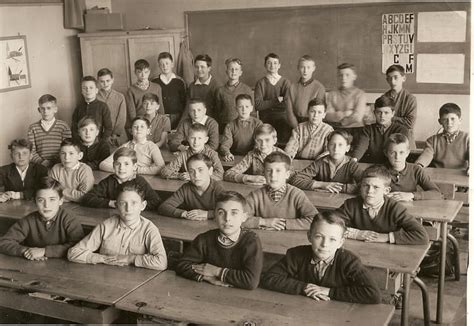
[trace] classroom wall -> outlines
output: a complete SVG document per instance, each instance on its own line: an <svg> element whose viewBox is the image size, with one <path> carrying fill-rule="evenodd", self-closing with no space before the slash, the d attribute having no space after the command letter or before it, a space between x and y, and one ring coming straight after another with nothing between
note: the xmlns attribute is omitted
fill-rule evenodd
<svg viewBox="0 0 474 326"><path fill-rule="evenodd" d="M61 3L52 5L22 5L0 6L0 36L26 35L32 87L0 93L0 165L10 163L8 144L13 138L26 137L27 127L41 118L37 110L37 98L46 93L50 93L58 98L59 110L58 118L69 122L80 92L81 64L79 43L76 30L67 30L63 28L63 7Z"/></svg>

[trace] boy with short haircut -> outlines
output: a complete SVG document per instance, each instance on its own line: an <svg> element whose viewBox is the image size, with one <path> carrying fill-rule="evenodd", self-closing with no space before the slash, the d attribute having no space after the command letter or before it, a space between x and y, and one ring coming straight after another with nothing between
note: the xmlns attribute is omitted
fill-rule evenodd
<svg viewBox="0 0 474 326"><path fill-rule="evenodd" d="M314 71L316 70L316 64L314 59L308 55L303 55L298 61L298 69L300 74L300 78L298 82L291 85L288 92L287 110L288 122L292 128L296 128L299 122L300 123L308 120L308 105L309 101L315 98L318 98L323 101L325 96L325 87L317 80L313 78Z"/></svg>
<svg viewBox="0 0 474 326"><path fill-rule="evenodd" d="M388 160L387 166L391 175L391 191L387 196L397 201L427 200L428 199L444 199L437 185L431 181L429 175L426 174L425 170L418 165L405 162L410 152L410 146L409 139L403 134L396 133L389 136L384 146L384 152Z"/></svg>
<svg viewBox="0 0 474 326"><path fill-rule="evenodd" d="M114 152L113 157L113 164L114 174L110 175L95 185L92 190L87 193L82 197L81 204L85 206L99 208L117 208L117 200L121 187L132 184L138 184L144 191L147 204L146 210L154 210L158 208L161 202L159 196L142 176L137 175L137 156L135 150L125 147L121 147Z"/></svg>
<svg viewBox="0 0 474 326"><path fill-rule="evenodd" d="M32 162L41 164L48 168L59 162L59 151L61 142L67 138L71 138L72 134L70 129L67 123L61 120L54 118L58 110L57 105L57 100L53 95L45 94L40 97L38 101L38 111L41 115L41 120L30 125L29 127L27 136L29 141L33 144L32 151Z"/></svg>
<svg viewBox="0 0 474 326"><path fill-rule="evenodd" d="M107 104L97 99L98 92L99 92L97 80L92 76L86 76L82 78L81 87L83 99L76 108L73 113L72 120L72 137L77 140L79 139L78 128L79 121L86 116L93 118L97 122L99 129L99 137L100 137L108 142L112 134L112 125L111 114Z"/></svg>
<svg viewBox="0 0 474 326"><path fill-rule="evenodd" d="M303 191L287 183L290 173L291 160L285 153L277 152L273 152L266 157L264 161L264 173L266 185L250 193L247 197L249 208L249 213L253 215L244 223L245 227L252 228L261 228L278 231L283 230L309 230L310 225L313 218L318 212Z"/></svg>
<svg viewBox="0 0 474 326"><path fill-rule="evenodd" d="M62 193L62 188L58 182L48 177L42 177L37 186L35 200L38 210L28 215L15 223L0 239L0 252L7 255L24 257L29 260L38 261L43 261L49 258L65 257L68 249L84 236L83 230L79 221L61 208L63 202Z"/></svg>
<svg viewBox="0 0 474 326"><path fill-rule="evenodd" d="M47 168L43 165L31 162L33 144L25 139L14 139L8 147L10 150L11 158L13 162L11 164L0 167L0 188L3 188L0 192L0 203L2 203L12 199L26 199L28 200L33 198L39 182L43 177L47 176L48 172Z"/></svg>
<svg viewBox="0 0 474 326"><path fill-rule="evenodd" d="M168 134L171 130L170 118L166 115L159 113L159 100L157 95L152 93L146 93L143 97L142 101L145 112L144 116L150 123L150 132L147 137L147 138L153 142L159 147L163 147L167 142Z"/></svg>
<svg viewBox="0 0 474 326"><path fill-rule="evenodd" d="M173 73L174 64L172 55L168 52L161 52L158 56L158 63L161 70L161 73L158 78L153 79L152 82L160 85L162 92L163 106L165 114L168 115L171 122L171 129L176 129L184 111L186 103L186 84L182 78Z"/></svg>
<svg viewBox="0 0 474 326"><path fill-rule="evenodd" d="M311 245L306 245L290 248L282 259L261 276L261 287L271 290L294 295L303 295L318 301L326 301L333 300L366 304L377 304L381 302L381 294L375 282L368 271L356 255L342 247L345 239L344 234L346 230L344 221L335 212L327 211L319 214L314 218L307 236Z"/></svg>
<svg viewBox="0 0 474 326"><path fill-rule="evenodd" d="M206 155L202 153L197 153L189 157L186 162L187 170L189 175L190 181L183 185L159 207L158 212L162 215L191 220L204 220L214 218L215 200L218 195L224 191L223 186L212 178L213 172L212 160Z"/></svg>
<svg viewBox="0 0 474 326"><path fill-rule="evenodd" d="M215 180L222 180L224 171L222 164L216 151L205 144L208 142L208 129L202 124L197 123L190 126L187 139L188 139L189 148L185 151L178 152L175 158L164 167L161 172L161 177L171 179L191 180L187 168L187 163L188 158L195 154L200 153L204 154L209 157L212 163L213 170L212 177Z"/></svg>
<svg viewBox="0 0 474 326"><path fill-rule="evenodd" d="M392 119L394 115L394 103L392 99L383 95L376 100L374 106L374 112L376 123L362 128L357 141L351 153L354 160L369 163L373 163L382 164L386 162L386 158L383 152L384 145L390 135L396 133L400 133L408 136L409 134L408 129L403 125L393 122Z"/></svg>
<svg viewBox="0 0 474 326"><path fill-rule="evenodd" d="M80 148L83 155L80 161L87 164L94 170L98 170L100 162L106 158L110 155L110 148L108 143L104 140L98 137L99 133L99 129L96 121L92 118L86 116L79 121L78 126L78 131L80 139Z"/></svg>
<svg viewBox="0 0 474 326"><path fill-rule="evenodd" d="M469 170L469 133L460 130L461 116L461 108L454 103L445 103L439 110L439 119L438 121L443 128L443 132L429 137L426 142L426 147L415 163L423 167L431 165L437 168L441 168L464 169Z"/></svg>
<svg viewBox="0 0 474 326"><path fill-rule="evenodd" d="M255 88L255 108L259 113L259 118L265 123L267 123L275 127L278 131L278 141L282 143L286 142L289 138L291 134L291 129L288 123L286 108L287 95L291 84L289 80L279 75L279 70L281 67L280 59L278 55L274 53L269 53L264 60L264 64L266 71L266 76L257 81Z"/></svg>
<svg viewBox="0 0 474 326"><path fill-rule="evenodd" d="M262 125L262 121L250 115L253 110L252 99L251 95L245 94L238 94L235 100L238 117L226 125L224 131L219 150L220 154L223 158L224 161L234 161L234 155L245 155L254 148L254 140L253 135L256 128Z"/></svg>
<svg viewBox="0 0 474 326"><path fill-rule="evenodd" d="M123 144L128 140L125 127L127 111L125 98L123 94L113 89L114 79L112 71L107 68L102 68L97 73L97 79L100 85L100 89L97 95L97 99L107 104L110 111L112 124L112 133L110 139L110 145L115 148Z"/></svg>
<svg viewBox="0 0 474 326"><path fill-rule="evenodd" d="M375 165L366 169L362 177L362 181L360 187L360 196L353 198L347 199L337 212L345 220L348 227L348 238L369 242L376 242L412 245L423 244L427 244L429 240L427 232L420 223L416 221L414 217L410 215L402 204L386 196L390 193L391 174L385 166Z"/></svg>
<svg viewBox="0 0 474 326"><path fill-rule="evenodd" d="M243 65L240 59L236 58L230 58L225 61L226 69L226 73L228 80L225 84L217 89L216 94L216 119L219 125L219 131L221 135L224 131L224 127L239 116L235 106L236 104L236 96L240 94L245 94L252 96L253 92L251 88L239 80L243 72L242 67Z"/></svg>
<svg viewBox="0 0 474 326"><path fill-rule="evenodd" d="M95 227L93 231L68 251L68 259L74 262L81 263L96 264L100 263L110 265L123 266L132 265L139 267L165 271L167 267L167 258L159 230L151 221L143 217L140 213L146 208L147 202L144 196L144 190L137 184L124 184L117 198L118 214L112 216Z"/></svg>
<svg viewBox="0 0 474 326"><path fill-rule="evenodd" d="M277 139L277 132L270 124L263 124L256 128L254 134L255 148L247 153L241 161L225 172L223 180L232 182L259 185L265 184L264 169L264 160L266 156L273 152L279 152L284 153L283 150L275 146Z"/></svg>
<svg viewBox="0 0 474 326"><path fill-rule="evenodd" d="M207 112L207 108L205 102L199 99L191 99L188 104L189 112L188 110L189 116L181 120L174 135L170 139L168 144L171 151L186 151L189 147L182 142L187 139L192 125L197 124L203 125L207 128L209 137L207 145L216 152L219 145L219 130L218 123L213 118L206 114Z"/></svg>
<svg viewBox="0 0 474 326"><path fill-rule="evenodd" d="M92 170L87 164L80 162L83 155L78 144L71 139L66 139L61 143L60 154L61 163L56 164L49 172L49 176L59 182L63 188L64 200L68 201L79 202L84 195L93 188L94 182L94 178Z"/></svg>
<svg viewBox="0 0 474 326"><path fill-rule="evenodd" d="M296 157L302 159L315 159L326 151L327 141L327 136L334 130L331 126L323 122L326 112L324 101L319 98L313 98L308 104L308 121L301 123L292 131L292 135L285 148L285 151L292 159Z"/></svg>
<svg viewBox="0 0 474 326"><path fill-rule="evenodd" d="M186 251L176 266L176 273L186 278L198 281L205 281L217 286L230 286L245 289L255 289L258 285L263 264L262 246L258 237L254 232L241 228L242 223L247 219L246 201L242 195L233 191L226 191L217 196L215 208L215 218L219 229L208 231L197 236Z"/></svg>

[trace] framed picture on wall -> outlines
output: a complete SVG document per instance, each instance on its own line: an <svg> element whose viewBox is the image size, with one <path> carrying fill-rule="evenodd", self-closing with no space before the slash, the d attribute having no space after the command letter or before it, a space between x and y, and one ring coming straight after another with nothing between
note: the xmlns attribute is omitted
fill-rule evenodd
<svg viewBox="0 0 474 326"><path fill-rule="evenodd" d="M17 36L5 37L0 37L0 92L4 92L31 87L31 83L28 59L26 36L22 35Z"/></svg>

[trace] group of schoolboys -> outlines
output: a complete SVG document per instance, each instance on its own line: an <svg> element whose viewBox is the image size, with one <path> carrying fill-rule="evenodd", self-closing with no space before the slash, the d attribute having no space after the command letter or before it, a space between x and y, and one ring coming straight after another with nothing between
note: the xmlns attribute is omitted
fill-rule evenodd
<svg viewBox="0 0 474 326"><path fill-rule="evenodd" d="M33 260L67 256L72 262L129 265L163 270L167 268L167 258L158 228L140 213L147 208L165 215L194 221L215 219L218 229L198 235L176 266L176 272L185 277L218 285L252 289L258 286L286 293L306 295L316 300L337 300L366 303L380 303L380 293L370 275L356 256L342 247L346 237L364 241L403 244L428 243L427 233L398 201L441 198L439 190L422 169L431 163L436 167L467 168L469 135L459 130L461 110L451 102L441 107L439 121L444 131L428 139L426 149L415 164L407 163L416 112L415 98L401 87L405 78L402 66L391 66L386 74L391 90L375 101L375 124L363 127L366 103L364 92L354 86L356 75L353 65L344 64L337 67L341 88L326 94L323 85L313 78L316 65L311 57L303 56L297 65L302 78L294 85L277 73L281 65L277 55L271 53L265 58L266 76L257 82L255 89L255 107L262 120L253 117L253 91L241 82L242 62L234 57L226 61L228 82L220 87L211 73L211 58L205 54L197 56L195 62L196 80L186 88L184 81L172 72L173 62L170 53L161 53L158 60L162 73L151 82L149 64L143 59L134 63L137 82L130 87L125 97L113 89L113 75L109 69L100 69L97 80L89 75L82 79L82 92L84 99L74 112L71 131L65 122L55 118L58 101L50 94L39 98L40 121L30 126L27 139L16 139L10 145L12 164L0 168L0 202L17 199L35 199L38 210L14 224L0 240L0 252ZM311 245L291 248L281 260L262 275L263 261L262 247L256 233L248 229L306 230ZM99 224L85 238L79 221L61 207L63 201L76 201L86 206L117 209L119 213ZM347 200L341 208L332 212L318 212L303 190L355 193L359 191L358 197ZM163 202L140 174L149 174L189 181ZM237 192L225 190L218 181L223 180L263 186L245 197ZM292 171L291 160L296 157L315 160L303 171ZM178 151L174 159L165 166L160 150L166 143L172 151ZM97 168L114 173L95 185L92 170ZM245 155L242 160L224 173L221 160L233 161L236 155ZM378 164L363 171L358 164L359 160ZM284 150L276 145L287 142Z"/></svg>

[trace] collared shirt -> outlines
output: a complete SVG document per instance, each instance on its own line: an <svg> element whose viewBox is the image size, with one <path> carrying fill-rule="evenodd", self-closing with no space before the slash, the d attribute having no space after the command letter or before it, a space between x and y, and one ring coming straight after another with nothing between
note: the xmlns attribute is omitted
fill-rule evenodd
<svg viewBox="0 0 474 326"><path fill-rule="evenodd" d="M384 203L384 202L383 198L380 202L374 205L369 206L364 203L363 205L363 209L367 210L369 215L373 220L377 215Z"/></svg>
<svg viewBox="0 0 474 326"><path fill-rule="evenodd" d="M195 123L199 123L203 125L205 125L207 121L208 117L206 114L200 121L196 121L192 120L193 125Z"/></svg>
<svg viewBox="0 0 474 326"><path fill-rule="evenodd" d="M100 94L100 95L104 100L104 102L108 102L107 101L112 93L112 89L108 90L102 89L100 89L98 95Z"/></svg>
<svg viewBox="0 0 474 326"><path fill-rule="evenodd" d="M165 76L167 75L161 74L159 76L160 80L166 85L167 85L175 78L177 78L175 74L173 73L171 74L169 79Z"/></svg>
<svg viewBox="0 0 474 326"><path fill-rule="evenodd" d="M58 213L52 218L48 220L46 220L42 217L41 216L41 221L45 226L48 231L53 227L58 217L59 213L59 210Z"/></svg>
<svg viewBox="0 0 474 326"><path fill-rule="evenodd" d="M453 142L455 140L459 133L459 130L456 131L452 133L449 133L445 131L444 130L443 135L446 139L449 144Z"/></svg>
<svg viewBox="0 0 474 326"><path fill-rule="evenodd" d="M335 256L334 255L332 256L322 260L313 258L311 260L311 265L314 265L314 270L313 268L315 274L318 278L320 280L324 277L325 273L329 267L333 264Z"/></svg>
<svg viewBox="0 0 474 326"><path fill-rule="evenodd" d="M241 83L240 81L236 81L238 82L234 84L230 84L228 81L225 85L228 89L235 90Z"/></svg>
<svg viewBox="0 0 474 326"><path fill-rule="evenodd" d="M66 169L69 170L75 170L79 169L81 161L80 163L79 161L76 165L71 168L67 168L63 166L65 165L62 166Z"/></svg>
<svg viewBox="0 0 474 326"><path fill-rule="evenodd" d="M269 186L267 186L267 191L271 199L275 202L277 202L281 200L285 194L287 190L287 187L286 182L283 186L277 189L273 189Z"/></svg>
<svg viewBox="0 0 474 326"><path fill-rule="evenodd" d="M277 74L278 75L267 74L266 77L270 83L271 85L275 86L281 78L281 75Z"/></svg>
<svg viewBox="0 0 474 326"><path fill-rule="evenodd" d="M303 86L305 87L306 86L312 83L314 79L312 78L311 78L307 81L303 82L301 78L300 78L298 82Z"/></svg>
<svg viewBox="0 0 474 326"><path fill-rule="evenodd" d="M24 181L26 177L26 175L28 171L29 165L22 171L16 166L15 166L20 176L21 180L23 183L24 185Z"/></svg>
<svg viewBox="0 0 474 326"><path fill-rule="evenodd" d="M42 119L40 121L42 127L45 131L49 131L54 124L56 120L54 117L51 121L47 121Z"/></svg>
<svg viewBox="0 0 474 326"><path fill-rule="evenodd" d="M389 128L391 125L391 123L387 125L378 124L377 122L376 126L378 130L379 130L381 134L384 134L387 129L389 129Z"/></svg>
<svg viewBox="0 0 474 326"><path fill-rule="evenodd" d="M145 80L141 82L137 81L135 85L139 88L143 90L148 90L148 89L150 85L150 81L149 80Z"/></svg>
<svg viewBox="0 0 474 326"><path fill-rule="evenodd" d="M218 242L225 247L228 247L233 245L238 242L240 236L241 230L230 236L228 236L222 233L219 233L218 238Z"/></svg>
<svg viewBox="0 0 474 326"><path fill-rule="evenodd" d="M324 160L328 163L330 171L330 178L332 179L340 168L345 164L350 161L350 158L348 156L344 156L343 160L338 164L337 165L333 163L333 162L328 156L322 159Z"/></svg>
<svg viewBox="0 0 474 326"><path fill-rule="evenodd" d="M212 75L210 75L208 79L204 82L201 82L199 78L196 79L194 83L196 85L209 85L211 81L212 77Z"/></svg>

